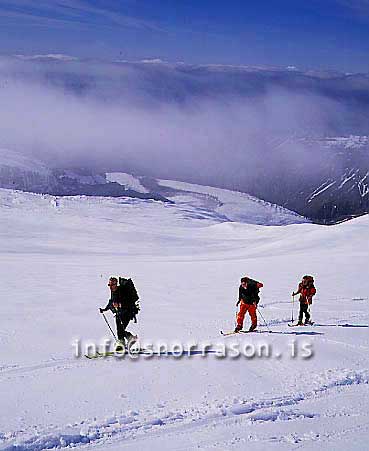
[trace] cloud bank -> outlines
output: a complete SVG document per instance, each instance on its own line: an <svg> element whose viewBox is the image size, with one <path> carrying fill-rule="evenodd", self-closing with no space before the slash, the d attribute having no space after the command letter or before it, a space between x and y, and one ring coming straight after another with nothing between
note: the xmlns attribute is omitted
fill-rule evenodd
<svg viewBox="0 0 369 451"><path fill-rule="evenodd" d="M162 177L176 178L237 188L244 177L258 177L291 165L291 168L318 167L331 157L303 145L295 138L325 136L365 131L367 126L369 77L362 75L350 75L319 73L302 73L297 70L215 66L192 66L159 62L111 63L92 61L81 61L50 55L45 58L0 58L0 145L40 159L54 167L89 167L99 170L122 170Z"/></svg>

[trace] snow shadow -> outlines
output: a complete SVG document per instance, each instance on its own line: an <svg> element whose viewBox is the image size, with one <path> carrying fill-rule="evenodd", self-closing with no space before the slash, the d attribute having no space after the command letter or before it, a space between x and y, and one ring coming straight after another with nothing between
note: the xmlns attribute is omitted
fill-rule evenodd
<svg viewBox="0 0 369 451"><path fill-rule="evenodd" d="M340 327L357 328L368 328L369 326L369 325L350 324L314 324L314 327Z"/></svg>
<svg viewBox="0 0 369 451"><path fill-rule="evenodd" d="M268 333L273 334L292 335L308 335L312 336L319 335L325 335L325 334L321 332L307 331L271 331Z"/></svg>

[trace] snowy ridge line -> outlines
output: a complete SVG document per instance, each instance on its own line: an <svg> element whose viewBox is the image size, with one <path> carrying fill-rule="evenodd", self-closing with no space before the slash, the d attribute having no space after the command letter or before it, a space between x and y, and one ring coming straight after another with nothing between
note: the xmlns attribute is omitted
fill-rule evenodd
<svg viewBox="0 0 369 451"><path fill-rule="evenodd" d="M167 427L169 432L178 427L196 427L208 422L223 421L244 414L246 421L252 422L256 421L261 422L295 420L303 418L314 418L318 414L310 413L304 413L284 409L299 405L306 400L323 396L328 392L333 389L369 383L369 370L356 371L345 369L334 369L313 376L312 381L313 389L307 392L298 393L256 401L244 400L235 403L216 401L216 406L205 403L181 410L164 412L158 416L156 411L164 406L158 406L155 411L148 411L141 413L132 411L125 415L115 415L100 422L87 420L67 426L62 430L46 431L22 440L23 433L0 433L0 451L40 451L55 448L64 448L77 445L96 443L102 444L114 438L118 440L134 438L136 434L145 434L149 431L154 432L160 428ZM11 440L6 438L15 437Z"/></svg>

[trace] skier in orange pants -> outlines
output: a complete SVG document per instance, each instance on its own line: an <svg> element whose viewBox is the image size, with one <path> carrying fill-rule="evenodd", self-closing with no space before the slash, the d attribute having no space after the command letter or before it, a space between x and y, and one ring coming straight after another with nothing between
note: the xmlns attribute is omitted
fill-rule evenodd
<svg viewBox="0 0 369 451"><path fill-rule="evenodd" d="M239 311L237 317L237 324L235 330L236 333L242 330L244 319L246 312L249 312L251 319L251 325L249 329L250 333L251 332L256 329L257 325L257 314L256 316L257 305L259 301L259 289L263 287L263 283L259 282L247 277L243 277L241 280L241 284L239 288L239 298L236 305L240 305Z"/></svg>

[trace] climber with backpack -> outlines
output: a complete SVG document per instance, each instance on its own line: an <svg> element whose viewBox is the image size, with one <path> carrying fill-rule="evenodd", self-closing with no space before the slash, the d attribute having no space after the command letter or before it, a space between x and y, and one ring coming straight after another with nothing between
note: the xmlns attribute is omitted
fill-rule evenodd
<svg viewBox="0 0 369 451"><path fill-rule="evenodd" d="M111 296L105 308L99 308L100 313L104 315L104 319L106 320L104 313L105 311L110 310L115 316L118 341L115 349L118 351L130 346L133 342L137 340L137 336L126 330L128 323L132 320L137 323L136 316L140 309L138 301L139 297L133 282L130 278L119 277L119 286L117 277L110 277L108 284L111 294Z"/></svg>
<svg viewBox="0 0 369 451"><path fill-rule="evenodd" d="M257 281L245 276L241 278L241 283L239 289L239 293L238 300L236 306L240 305L238 314L237 315L237 324L234 331L236 333L240 332L243 328L243 324L246 312L249 312L251 319L251 325L248 332L253 332L257 326L257 316L256 312L258 303L260 299L259 294L259 290L263 287L263 283Z"/></svg>
<svg viewBox="0 0 369 451"><path fill-rule="evenodd" d="M313 324L311 321L311 316L309 310L309 308L312 303L312 298L316 293L316 289L314 285L314 278L306 274L302 279L298 286L297 291L292 293L293 298L296 294L300 294L299 303L300 301L300 308L298 321L297 325L306 325ZM302 321L305 314L305 322Z"/></svg>

